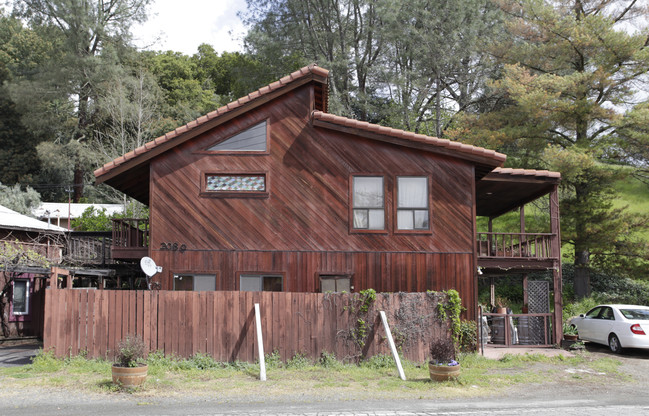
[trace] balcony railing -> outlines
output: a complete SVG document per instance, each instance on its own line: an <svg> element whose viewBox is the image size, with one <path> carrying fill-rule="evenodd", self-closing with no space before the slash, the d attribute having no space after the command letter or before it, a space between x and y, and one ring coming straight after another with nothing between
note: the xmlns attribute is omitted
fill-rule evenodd
<svg viewBox="0 0 649 416"><path fill-rule="evenodd" d="M484 233L477 233L478 241L477 247L479 257L506 258L521 258L548 259L552 257L552 241L555 234L547 233L506 233L486 232Z"/></svg>
<svg viewBox="0 0 649 416"><path fill-rule="evenodd" d="M136 259L147 255L149 244L149 223L148 219L120 218L122 219L113 219L112 243L111 247L113 258L118 259Z"/></svg>
<svg viewBox="0 0 649 416"><path fill-rule="evenodd" d="M70 233L67 241L65 257L66 262L73 264L100 264L102 265L111 263L111 254L110 249L112 244L110 232L73 232Z"/></svg>

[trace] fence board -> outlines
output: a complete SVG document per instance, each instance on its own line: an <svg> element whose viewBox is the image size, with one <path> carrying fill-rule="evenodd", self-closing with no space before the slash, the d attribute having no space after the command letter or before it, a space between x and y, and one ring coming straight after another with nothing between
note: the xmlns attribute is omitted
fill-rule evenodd
<svg viewBox="0 0 649 416"><path fill-rule="evenodd" d="M187 357L203 351L219 361L244 361L253 362L257 360L254 303L260 303L265 352L278 351L284 361L301 352L314 360L324 351L335 354L338 359L354 360L361 357L388 352L378 317L378 310L385 310L394 333L407 335L411 332L417 334L403 350L405 357L418 362L425 361L430 340L447 335L448 323L439 322L435 312L437 298L423 293L380 294L367 312L359 315L358 304L350 308L358 294L276 293L222 291L205 293L162 291L133 292L117 290L50 289L46 291L46 327L44 333L44 345L58 356L75 355L86 349L89 357L113 357L117 343L126 335L136 333L143 337L150 351L161 351L168 355ZM353 335L360 317L370 327L363 348L356 344ZM399 315L409 316L413 322L399 322ZM413 332L411 327L415 324L420 326Z"/></svg>

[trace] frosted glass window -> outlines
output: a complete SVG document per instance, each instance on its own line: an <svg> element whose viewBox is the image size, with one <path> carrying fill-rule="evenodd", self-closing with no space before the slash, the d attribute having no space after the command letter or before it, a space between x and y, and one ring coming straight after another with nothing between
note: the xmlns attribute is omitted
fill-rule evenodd
<svg viewBox="0 0 649 416"><path fill-rule="evenodd" d="M398 190L397 225L399 230L426 230L430 228L429 223L429 214L428 203L429 199L428 186L428 179L425 177L397 177L397 184Z"/></svg>
<svg viewBox="0 0 649 416"><path fill-rule="evenodd" d="M179 291L216 291L216 275L204 274L184 274L182 275L174 275L174 290Z"/></svg>
<svg viewBox="0 0 649 416"><path fill-rule="evenodd" d="M321 275L320 278L321 289L321 293L332 292L351 292L351 278L346 275Z"/></svg>
<svg viewBox="0 0 649 416"><path fill-rule="evenodd" d="M230 151L234 152L245 151L267 151L267 123L264 121L245 130L229 138L224 141L213 146L208 149L210 151Z"/></svg>
<svg viewBox="0 0 649 416"><path fill-rule="evenodd" d="M264 175L206 175L206 191L231 191L235 192L240 191L254 191L263 192L266 190L265 177Z"/></svg>
<svg viewBox="0 0 649 416"><path fill-rule="evenodd" d="M353 178L353 228L358 229L381 230L385 228L384 188L383 181L383 177L366 177L358 176Z"/></svg>

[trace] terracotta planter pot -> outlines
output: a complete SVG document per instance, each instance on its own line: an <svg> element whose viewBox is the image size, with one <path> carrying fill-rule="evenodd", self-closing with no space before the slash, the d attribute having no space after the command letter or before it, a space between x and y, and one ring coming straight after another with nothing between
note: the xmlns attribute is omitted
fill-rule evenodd
<svg viewBox="0 0 649 416"><path fill-rule="evenodd" d="M576 335L564 334L563 336L565 341L577 341L578 339L578 335Z"/></svg>
<svg viewBox="0 0 649 416"><path fill-rule="evenodd" d="M460 374L460 365L452 366L444 365L440 365L429 363L429 371L431 379L435 381L445 381L457 378Z"/></svg>
<svg viewBox="0 0 649 416"><path fill-rule="evenodd" d="M123 367L113 363L112 370L112 375L113 383L118 384L124 387L134 387L142 385L146 379L148 372L148 365L141 365L137 367Z"/></svg>

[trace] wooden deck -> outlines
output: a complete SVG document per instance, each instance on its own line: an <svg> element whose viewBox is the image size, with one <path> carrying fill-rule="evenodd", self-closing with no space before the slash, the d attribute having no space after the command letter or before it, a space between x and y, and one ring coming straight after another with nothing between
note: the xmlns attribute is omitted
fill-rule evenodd
<svg viewBox="0 0 649 416"><path fill-rule="evenodd" d="M145 219L121 218L123 219L113 219L112 242L111 246L112 258L120 260L138 260L145 256L148 256L149 246L149 221Z"/></svg>
<svg viewBox="0 0 649 416"><path fill-rule="evenodd" d="M488 269L525 270L550 270L556 261L560 260L553 256L553 242L557 241L553 233L509 233L483 232L477 234L477 245L478 265L483 268Z"/></svg>

